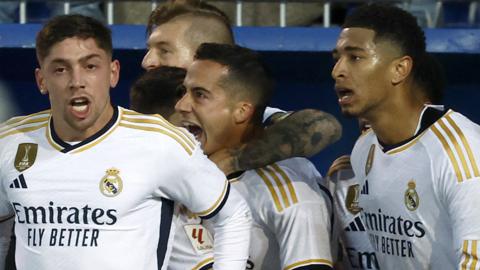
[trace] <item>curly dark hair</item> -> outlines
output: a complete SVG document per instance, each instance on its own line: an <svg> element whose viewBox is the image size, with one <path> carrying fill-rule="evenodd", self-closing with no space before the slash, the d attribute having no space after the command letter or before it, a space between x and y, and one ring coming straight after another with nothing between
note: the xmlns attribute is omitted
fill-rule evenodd
<svg viewBox="0 0 480 270"><path fill-rule="evenodd" d="M382 40L387 40L396 45L403 55L408 55L413 59L412 76L414 82L424 90L427 97L431 102L438 102L441 100L444 86L444 79L442 67L434 57L426 52L426 40L424 32L417 22L417 19L410 13L396 6L385 4L372 3L360 6L347 16L341 28L350 28L355 27L371 29L375 32L375 42Z"/></svg>
<svg viewBox="0 0 480 270"><path fill-rule="evenodd" d="M48 21L39 32L36 37L36 52L39 62L42 62L45 57L50 53L50 49L56 44L64 40L64 39L76 37L83 39L93 38L97 44L98 47L104 50L108 55L112 56L112 45L111 30L101 22L91 17L74 14L72 15L63 15L55 17Z"/></svg>

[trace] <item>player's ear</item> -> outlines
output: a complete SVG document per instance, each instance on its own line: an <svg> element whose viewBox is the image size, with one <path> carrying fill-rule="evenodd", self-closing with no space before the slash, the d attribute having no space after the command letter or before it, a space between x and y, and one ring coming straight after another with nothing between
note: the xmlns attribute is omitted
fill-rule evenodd
<svg viewBox="0 0 480 270"><path fill-rule="evenodd" d="M254 109L255 111L254 105L248 102L241 101L236 104L233 114L234 118L236 124L240 124L248 121L253 117Z"/></svg>
<svg viewBox="0 0 480 270"><path fill-rule="evenodd" d="M110 65L111 70L110 73L110 87L113 88L116 86L119 80L120 72L120 62L117 60L113 60Z"/></svg>
<svg viewBox="0 0 480 270"><path fill-rule="evenodd" d="M43 76L42 71L40 68L36 68L35 71L35 77L37 85L41 94L44 95L48 94L48 90L45 84L45 81Z"/></svg>
<svg viewBox="0 0 480 270"><path fill-rule="evenodd" d="M392 61L391 72L392 72L391 83L395 85L396 85L404 81L411 73L413 65L413 61L411 57L409 56L403 56Z"/></svg>

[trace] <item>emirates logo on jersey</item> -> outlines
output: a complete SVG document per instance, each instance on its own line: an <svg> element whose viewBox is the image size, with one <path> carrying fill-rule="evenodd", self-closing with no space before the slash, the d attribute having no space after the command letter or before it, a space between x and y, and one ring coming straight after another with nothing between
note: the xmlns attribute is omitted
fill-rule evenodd
<svg viewBox="0 0 480 270"><path fill-rule="evenodd" d="M406 208L411 211L413 211L417 209L419 205L419 201L420 201L418 194L416 191L416 184L414 180L413 179L409 181L407 185L408 187L405 193L404 197Z"/></svg>
<svg viewBox="0 0 480 270"><path fill-rule="evenodd" d="M121 193L121 192L123 188L123 184L122 180L119 175L120 171L118 169L114 168L109 168L111 169L106 170L106 174L101 180L99 186L100 190L102 194L108 197L112 197L116 196Z"/></svg>

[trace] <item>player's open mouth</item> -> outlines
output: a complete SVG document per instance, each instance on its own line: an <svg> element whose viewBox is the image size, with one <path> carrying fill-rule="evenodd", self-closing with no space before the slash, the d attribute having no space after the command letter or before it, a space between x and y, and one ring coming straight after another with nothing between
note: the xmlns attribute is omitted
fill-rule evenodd
<svg viewBox="0 0 480 270"><path fill-rule="evenodd" d="M350 102L354 93L352 90L345 88L336 87L335 89L337 94L339 104L342 105L346 104Z"/></svg>
<svg viewBox="0 0 480 270"><path fill-rule="evenodd" d="M76 116L81 118L85 116L86 115L88 111L89 103L90 103L88 99L83 97L79 97L81 98L75 98L70 101L70 105L72 106L72 111Z"/></svg>
<svg viewBox="0 0 480 270"><path fill-rule="evenodd" d="M197 140L199 140L201 135L203 131L203 129L199 126L195 124L188 122L182 122L183 127L185 127L188 131L194 135Z"/></svg>

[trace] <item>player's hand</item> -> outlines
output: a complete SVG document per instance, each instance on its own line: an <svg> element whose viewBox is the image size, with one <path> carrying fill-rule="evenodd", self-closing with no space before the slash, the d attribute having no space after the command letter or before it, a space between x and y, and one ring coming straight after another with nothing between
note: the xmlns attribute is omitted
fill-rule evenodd
<svg viewBox="0 0 480 270"><path fill-rule="evenodd" d="M345 155L336 159L332 164L329 169L326 175L330 177L339 171L342 170L352 169L352 168L349 155Z"/></svg>
<svg viewBox="0 0 480 270"><path fill-rule="evenodd" d="M222 149L209 156L209 159L213 161L218 167L219 169L223 171L225 175L229 175L230 174L238 171L239 170L238 161L238 154L239 150L237 149Z"/></svg>

